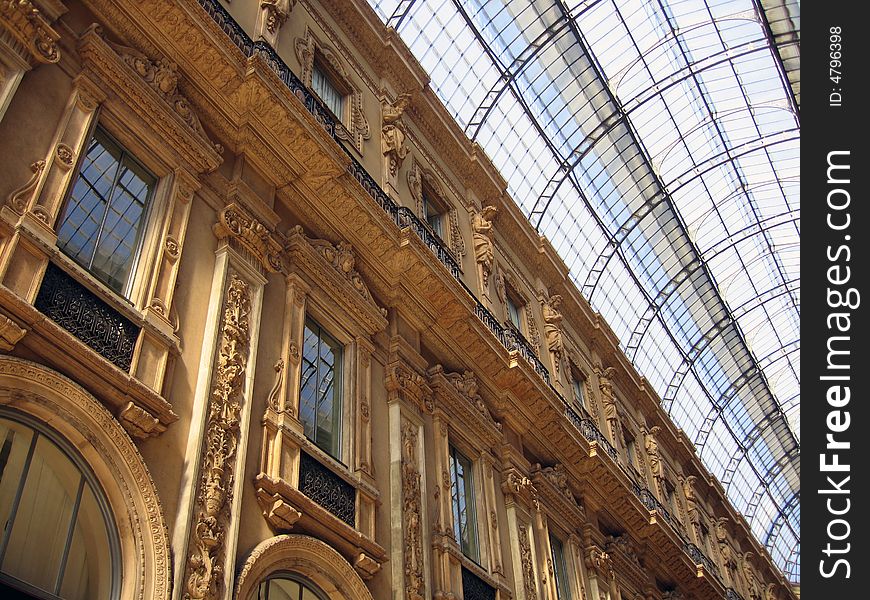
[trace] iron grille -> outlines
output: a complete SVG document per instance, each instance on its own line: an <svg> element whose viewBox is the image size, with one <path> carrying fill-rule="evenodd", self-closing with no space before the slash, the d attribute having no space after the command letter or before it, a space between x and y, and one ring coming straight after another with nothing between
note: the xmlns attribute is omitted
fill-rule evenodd
<svg viewBox="0 0 870 600"><path fill-rule="evenodd" d="M463 596L464 600L495 600L496 596L496 590L468 569L464 567L462 569L462 582Z"/></svg>
<svg viewBox="0 0 870 600"><path fill-rule="evenodd" d="M304 452L300 456L299 490L332 514L352 527L355 526L355 510L356 489L334 473L317 460Z"/></svg>
<svg viewBox="0 0 870 600"><path fill-rule="evenodd" d="M103 357L124 371L129 371L131 364L133 352L140 328L102 300L56 265L49 263L34 305L39 310Z"/></svg>

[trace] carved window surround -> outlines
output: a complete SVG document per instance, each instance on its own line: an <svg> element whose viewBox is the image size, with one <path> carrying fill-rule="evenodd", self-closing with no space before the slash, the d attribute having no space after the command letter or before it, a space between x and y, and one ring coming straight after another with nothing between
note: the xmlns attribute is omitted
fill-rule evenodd
<svg viewBox="0 0 870 600"><path fill-rule="evenodd" d="M296 56L302 68L301 79L305 86L311 89L315 62L331 77L339 92L343 94L346 100L343 115L336 115L345 129L336 131L337 136L348 141L357 152L362 153L364 141L369 140L371 136L370 127L363 110L363 95L362 90L350 75L338 53L328 45L324 43L306 25L305 36L296 39L294 44Z"/></svg>
<svg viewBox="0 0 870 600"><path fill-rule="evenodd" d="M179 91L180 76L175 65L165 60L153 60L134 49L112 44L103 39L100 29L93 25L78 39L82 70L73 81L72 92L45 159L34 162L32 179L11 195L1 213L10 238L0 259L0 274L5 285L32 303L48 260L52 260L83 285L141 328L129 373L136 379L122 378L103 367L92 367L111 385L94 381L133 437L155 435L176 419L168 403L159 396L170 364L179 353L178 324L172 303L193 194L199 188L198 175L221 164L220 150L208 138L186 98ZM127 299L121 299L56 250L55 222L77 171L76 165L99 116L100 124L148 169L160 177L144 223L141 247L131 277L132 285ZM58 338L42 324L36 329L50 337ZM78 349L71 354L91 363ZM50 346L35 339L30 345Z"/></svg>
<svg viewBox="0 0 870 600"><path fill-rule="evenodd" d="M461 269L462 259L466 253L466 247L459 224L459 218L455 203L449 200L444 192L444 187L435 173L424 167L414 158L407 175L408 183L415 205L415 212L423 222L427 221L424 204L424 188L429 190L443 209L441 212L442 226L444 233L444 241Z"/></svg>
<svg viewBox="0 0 870 600"><path fill-rule="evenodd" d="M449 415L452 423L461 424L466 431L467 439L474 439L479 453L481 449L496 450L503 442L502 425L494 420L486 403L477 391L477 382L473 372L467 371L463 374L447 372L440 364L428 369L428 383L433 393L434 408L441 410L444 415Z"/></svg>
<svg viewBox="0 0 870 600"><path fill-rule="evenodd" d="M286 273L286 294L281 355L275 367L275 381L267 399L260 473L256 479L257 494L265 518L277 532L298 528L319 533L341 550L365 579L372 577L386 559L386 551L375 542L375 516L380 494L374 484L371 451L371 362L374 349L371 337L386 327L385 310L378 306L362 276L356 269L356 257L350 244L309 238L300 227L294 227L286 236L279 254L282 272ZM342 382L341 448L338 458L331 458L306 438L299 416L299 403L304 323L309 317L318 322L342 347ZM339 519L299 490L299 461L303 451L357 490L354 526Z"/></svg>
<svg viewBox="0 0 870 600"><path fill-rule="evenodd" d="M100 399L114 414L132 437L142 439L160 434L178 418L168 401L136 374L149 360L142 356L152 338L165 347L174 356L180 353L177 339L168 335L143 313L122 300L84 269L52 246L42 245L41 249L45 257L116 312L141 329L134 348L129 372L123 371L53 321L47 319L31 303L8 291L2 292L4 306L13 313L16 321L30 330L22 343L63 372L74 373L84 386L101 390ZM162 381L166 366L166 361L158 365L153 377ZM29 243L31 239L26 235L19 235L19 243ZM37 281L37 288L42 279L41 273Z"/></svg>
<svg viewBox="0 0 870 600"><path fill-rule="evenodd" d="M609 536L605 544L604 549L613 562L614 572L629 586L619 586L623 589L627 587L639 592L645 589L649 581L649 576L643 561L646 545L638 543L627 533L617 536Z"/></svg>
<svg viewBox="0 0 870 600"><path fill-rule="evenodd" d="M541 353L541 338L528 296L521 291L520 278L509 268L499 263L495 277L496 291L498 299L504 307L505 324L516 331L517 328L508 315L508 300L510 299L519 309L521 317L521 326L518 333L529 342L535 353L539 358Z"/></svg>
<svg viewBox="0 0 870 600"><path fill-rule="evenodd" d="M476 377L469 370L461 374L445 372L439 364L428 371L428 380L432 395L431 407L434 435L433 446L435 471L433 479L436 520L432 545L434 553L434 593L461 595L461 570L467 568L494 588L506 590L505 565L501 550L496 492L497 484L494 477L499 468L493 453L504 442L500 426L491 416L485 403L479 395ZM474 496L479 564L464 555L454 533L452 498L452 484L450 475L451 445L472 462L472 479L475 490Z"/></svg>
<svg viewBox="0 0 870 600"><path fill-rule="evenodd" d="M567 472L563 465L557 463L552 467L542 467L538 464L534 465L532 469L530 479L537 492L537 497L545 512L558 520L560 524L569 530L576 530L580 528L587 522L585 510L574 495L568 482Z"/></svg>

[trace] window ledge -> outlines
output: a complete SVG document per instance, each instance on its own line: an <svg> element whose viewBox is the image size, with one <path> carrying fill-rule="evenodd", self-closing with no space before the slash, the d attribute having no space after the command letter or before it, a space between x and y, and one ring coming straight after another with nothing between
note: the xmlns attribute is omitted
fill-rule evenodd
<svg viewBox="0 0 870 600"><path fill-rule="evenodd" d="M257 497L266 520L276 532L286 532L292 530L299 530L316 535L329 543L345 556L364 579L368 579L380 570L381 566L387 559L386 550L375 541L340 519L282 478L275 478L260 472L255 478L254 483L257 493Z"/></svg>
<svg viewBox="0 0 870 600"><path fill-rule="evenodd" d="M109 408L131 436L140 439L156 436L166 430L167 426L178 419L169 402L159 394L131 375L117 367L5 286L0 285L0 304L27 333L16 347L25 347L43 359L51 367L68 376L75 376L77 381Z"/></svg>

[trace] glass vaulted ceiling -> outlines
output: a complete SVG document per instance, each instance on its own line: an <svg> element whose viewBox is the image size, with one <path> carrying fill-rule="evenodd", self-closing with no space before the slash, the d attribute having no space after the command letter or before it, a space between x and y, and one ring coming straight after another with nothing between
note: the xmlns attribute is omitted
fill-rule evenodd
<svg viewBox="0 0 870 600"><path fill-rule="evenodd" d="M508 182L510 194L540 233L548 237L566 262L575 283L616 332L627 355L663 398L663 407L694 442L701 459L725 487L729 498L790 580L799 581L800 459L799 362L799 115L759 0L534 0L369 0L383 21L397 30L431 77L431 85L470 138L485 149Z"/></svg>

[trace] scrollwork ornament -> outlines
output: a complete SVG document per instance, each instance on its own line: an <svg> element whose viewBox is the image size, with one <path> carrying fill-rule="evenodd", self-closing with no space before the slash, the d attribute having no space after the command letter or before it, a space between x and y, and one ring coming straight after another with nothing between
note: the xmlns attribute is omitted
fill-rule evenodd
<svg viewBox="0 0 870 600"><path fill-rule="evenodd" d="M519 522L519 537L521 560L521 564L523 576L523 582L526 600L537 600L537 594L535 588L535 580L534 569L529 540L525 525Z"/></svg>
<svg viewBox="0 0 870 600"><path fill-rule="evenodd" d="M30 169L33 174L24 185L10 193L7 197L6 204L14 211L20 215L26 211L38 183L39 179L45 168L46 164L46 160L40 160L30 164Z"/></svg>

